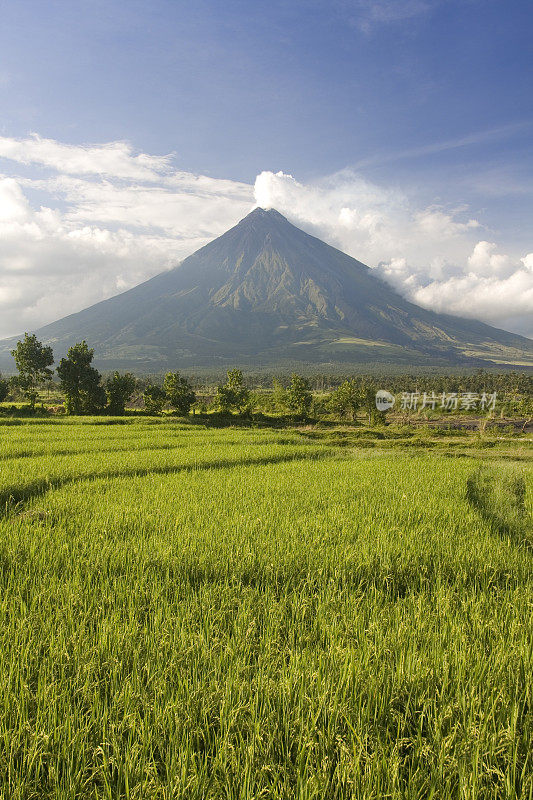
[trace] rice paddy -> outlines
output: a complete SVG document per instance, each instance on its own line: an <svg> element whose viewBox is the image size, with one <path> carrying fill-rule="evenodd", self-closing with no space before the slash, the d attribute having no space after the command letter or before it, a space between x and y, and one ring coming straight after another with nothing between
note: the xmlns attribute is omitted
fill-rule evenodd
<svg viewBox="0 0 533 800"><path fill-rule="evenodd" d="M0 424L0 797L8 799L155 798L369 798L533 798L533 556L530 453L527 437L425 434L406 431L329 431L298 429L212 428L162 419L68 419Z"/></svg>

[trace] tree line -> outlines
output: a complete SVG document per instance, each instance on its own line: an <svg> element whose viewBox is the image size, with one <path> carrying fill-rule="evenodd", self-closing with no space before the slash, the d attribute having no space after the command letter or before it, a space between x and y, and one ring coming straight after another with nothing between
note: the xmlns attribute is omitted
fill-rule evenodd
<svg viewBox="0 0 533 800"><path fill-rule="evenodd" d="M105 412L114 415L122 415L138 384L136 377L130 373L115 372L105 380L93 365L94 350L84 340L71 347L56 369L66 412L73 415L93 415ZM34 411L40 388L52 381L54 358L52 347L42 344L35 335L26 333L12 352L18 373L10 382L11 386L19 390ZM199 401L191 381L178 372L167 372L161 385L149 383L144 387L143 400L147 413L157 414L168 408L181 415L187 415L195 404L207 412L207 406ZM271 409L285 411L298 418L308 418L316 403L308 379L294 372L287 387L278 380L274 380L271 396L267 402ZM218 386L210 404L212 409L224 413L235 412L239 414L251 413L258 404L258 397L246 386L242 371L236 368L228 370L225 383ZM353 379L344 383L328 398L328 408L331 412L354 418L361 407L365 408L371 417L379 413L374 406L375 386L371 384L362 385ZM9 389L9 382L0 380L0 401L6 398Z"/></svg>
<svg viewBox="0 0 533 800"><path fill-rule="evenodd" d="M525 373L490 374L480 370L470 376L368 376L345 377L330 390L317 396L312 393L318 378L312 379L293 373L290 380L274 378L267 392L251 391L240 369L229 369L224 384L218 385L209 404L197 395L190 379L177 372L167 372L161 385L150 382L144 384L142 398L147 414L159 414L166 408L180 415L187 415L193 407L203 412L210 410L226 413L250 414L254 411L284 412L301 419L318 418L327 414L354 421L359 413L364 412L370 423L382 420L384 415L375 408L375 393L378 388L386 388L395 393L400 391L427 390L485 389L493 387L512 389L512 393L525 397L529 408L533 377ZM124 414L126 405L143 384L132 374L115 372L105 379L92 364L94 353L85 340L71 347L56 369L66 412L73 415ZM18 372L9 382L0 378L0 402L6 398L11 387L20 391L34 411L41 386L52 383L54 358L52 348L41 343L34 334L26 333L12 352Z"/></svg>
<svg viewBox="0 0 533 800"><path fill-rule="evenodd" d="M60 389L65 398L64 405L66 412L73 415L93 415L105 412L114 415L124 415L126 404L131 398L137 386L137 378L132 374L115 372L105 380L93 365L94 351L84 340L69 348L66 357L61 359L56 369ZM11 353L15 361L18 373L10 382L12 387L18 389L27 400L33 411L39 395L39 388L45 384L50 384L54 374L53 368L54 358L52 348L41 343L34 334L26 333ZM145 403L149 411L153 412L162 409L166 403L180 413L187 414L196 398L193 388L179 373L167 373L163 387L148 385L145 390ZM0 400L4 399L10 389L6 380L0 382Z"/></svg>

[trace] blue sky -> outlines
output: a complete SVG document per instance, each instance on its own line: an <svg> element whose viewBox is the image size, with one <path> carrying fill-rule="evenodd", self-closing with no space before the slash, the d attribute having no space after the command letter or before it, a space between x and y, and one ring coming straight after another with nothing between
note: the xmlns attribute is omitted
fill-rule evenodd
<svg viewBox="0 0 533 800"><path fill-rule="evenodd" d="M41 205L60 215L67 234L75 233L72 220L115 234L119 228L145 238L156 229L175 241L156 257L142 249L145 271L106 255L105 282L93 253L86 257L96 281L73 299L73 310L152 274L237 219L249 204L241 184L252 186L260 173L285 173L294 179L270 179L269 193L292 219L376 266L404 293L442 310L465 313L451 303L454 286L427 288L472 273L471 257L478 242L493 244L479 277L507 282L533 251L533 47L533 6L529 0L316 0L268 3L160 0L84 0L4 0L0 2L0 135L9 143L0 155L0 173L8 181L5 196L28 205L27 214L39 213ZM77 169L18 150L15 158L10 141L28 142L31 133L73 150L97 143L129 142L129 158L142 153L153 159L172 154L167 167L158 170L168 184L168 171L229 181L231 198L242 191L230 214L212 213L191 234L191 217L197 206L183 210L184 227L159 225L153 215L133 226L105 211L83 217L87 192L106 181L125 181L124 175ZM29 297L23 275L47 277L50 265L33 254L31 267L4 265L4 319L13 316L0 335L8 333L20 317L35 325L58 310L43 297ZM437 218L426 221L391 250L390 236L402 227L402 206L406 211L405 226L431 210L465 229L453 228L449 246L433 236ZM362 219L387 205L382 228L388 224L388 236L373 237L372 246L359 235ZM482 303L475 312L496 324L513 325L513 302L506 286L506 317L494 317ZM520 307L516 329L523 330L529 311ZM507 266L490 266L490 255L508 259ZM356 213L342 223L337 222L344 207ZM75 198L75 174L85 182ZM345 234L351 218L355 235ZM442 265L424 268L433 258Z"/></svg>

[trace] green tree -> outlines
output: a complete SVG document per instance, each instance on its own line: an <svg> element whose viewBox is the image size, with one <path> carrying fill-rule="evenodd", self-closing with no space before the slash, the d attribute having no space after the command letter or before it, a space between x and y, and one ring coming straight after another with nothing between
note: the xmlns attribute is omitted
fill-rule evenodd
<svg viewBox="0 0 533 800"><path fill-rule="evenodd" d="M0 374L0 402L3 402L6 398L9 392L9 384L7 380L3 379L1 373Z"/></svg>
<svg viewBox="0 0 533 800"><path fill-rule="evenodd" d="M101 382L101 375L91 364L94 354L94 350L89 348L85 340L68 349L67 358L62 358L56 372L59 374L61 388L65 395L67 413L78 415L83 414L96 414L104 408L106 401L106 394Z"/></svg>
<svg viewBox="0 0 533 800"><path fill-rule="evenodd" d="M38 394L38 387L43 383L51 379L53 372L50 368L54 361L53 352L51 346L43 346L34 334L25 333L24 339L17 342L17 347L10 353L14 358L19 375L13 379L14 385L18 386L29 402L31 408L34 409Z"/></svg>
<svg viewBox="0 0 533 800"><path fill-rule="evenodd" d="M163 387L167 399L171 407L175 409L179 415L187 415L192 405L196 400L196 395L188 379L180 375L180 372L170 372L165 375Z"/></svg>
<svg viewBox="0 0 533 800"><path fill-rule="evenodd" d="M385 412L377 409L375 401L376 398L377 386L374 382L364 380L361 389L361 396L362 406L367 414L369 425L376 424L383 424L385 421Z"/></svg>
<svg viewBox="0 0 533 800"><path fill-rule="evenodd" d="M130 373L121 374L116 372L106 381L105 388L107 399L107 406L110 414L117 415L124 415L125 411L125 405L131 397L136 387L136 378Z"/></svg>
<svg viewBox="0 0 533 800"><path fill-rule="evenodd" d="M145 389L143 396L146 411L151 414L156 414L161 412L167 398L164 389L156 385L149 384Z"/></svg>
<svg viewBox="0 0 533 800"><path fill-rule="evenodd" d="M285 409L287 405L286 390L280 380L274 378L272 386L272 400L275 407L279 410Z"/></svg>
<svg viewBox="0 0 533 800"><path fill-rule="evenodd" d="M223 412L227 412L235 410L239 413L243 411L247 404L249 399L249 391L244 384L242 371L238 369L227 370L227 378L226 383L222 386L218 386L215 401L216 406Z"/></svg>
<svg viewBox="0 0 533 800"><path fill-rule="evenodd" d="M306 418L309 414L312 402L312 396L309 385L309 381L294 372L291 377L291 382L286 392L286 404L290 411L302 418Z"/></svg>
<svg viewBox="0 0 533 800"><path fill-rule="evenodd" d="M356 379L344 381L330 396L327 404L331 412L342 417L349 416L353 421L355 420L362 401L360 388Z"/></svg>

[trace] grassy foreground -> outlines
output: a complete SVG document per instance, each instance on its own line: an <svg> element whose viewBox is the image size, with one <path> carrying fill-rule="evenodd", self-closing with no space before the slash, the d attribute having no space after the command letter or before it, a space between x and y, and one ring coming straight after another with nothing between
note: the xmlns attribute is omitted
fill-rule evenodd
<svg viewBox="0 0 533 800"><path fill-rule="evenodd" d="M113 424L102 418L0 423L0 797L5 798L377 798L533 798L533 542L527 516L531 514L531 475L526 438L397 433L296 430L214 429L146 418Z"/></svg>

